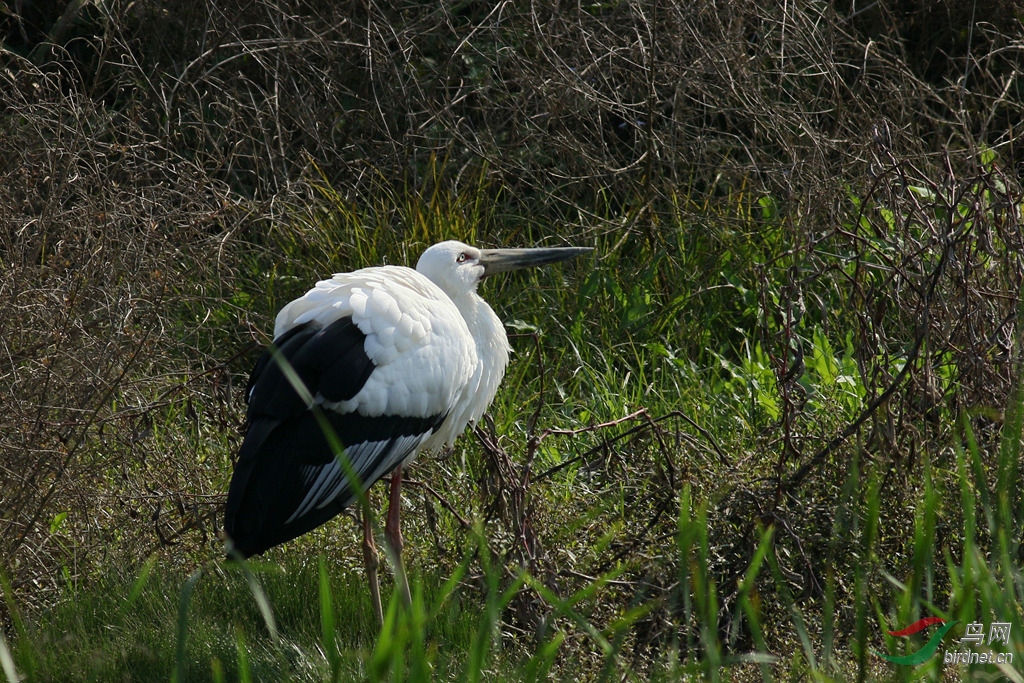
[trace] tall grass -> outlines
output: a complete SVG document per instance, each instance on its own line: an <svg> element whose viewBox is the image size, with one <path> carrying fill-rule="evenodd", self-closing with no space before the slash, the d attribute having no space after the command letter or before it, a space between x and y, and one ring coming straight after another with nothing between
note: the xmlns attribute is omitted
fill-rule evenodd
<svg viewBox="0 0 1024 683"><path fill-rule="evenodd" d="M707 502L686 485L680 492L675 543L679 572L670 612L676 621L672 645L641 666L623 650L627 634L657 605L641 600L601 627L592 622L586 604L614 584L620 572L612 571L570 595L562 595L524 571L510 581L492 556L480 526L473 532L458 564L448 576L414 573L411 605L392 595L378 631L360 574L338 568L321 554L314 562L298 554L283 554L284 564L212 562L188 577L150 560L133 575L117 575L30 621L21 619L11 604L16 626L12 641L0 640L0 664L7 680L284 680L323 681L376 680L566 680L587 671L598 680L673 680L692 675L717 680L749 677L829 680L930 679L1000 675L1020 682L1018 658L1024 650L1024 576L1022 572L1017 489L1021 402L1010 408L995 472L987 472L968 421L962 423L963 442L951 462L925 463L921 495L906 505L913 552L907 576L888 574L886 559L877 555L881 497L878 472L852 462L837 507L835 533L856 536L862 554L853 577L855 601L850 625L836 618L837 572L827 572L824 603L816 607L796 599L773 551L776 528L763 525L730 609L736 616L726 630L711 555ZM883 662L877 653L904 654L920 650L929 634L902 639L886 635L927 615L961 623L1010 624L1009 643L986 643L975 650L1014 653L1013 663L944 665L944 654L968 648L958 642L964 627L954 628L934 657L913 668ZM524 640L503 627L503 612L524 589L533 591L553 609L548 631ZM960 550L936 533L951 498L958 495L963 524ZM595 659L593 669L562 658L567 638L582 638ZM766 594L774 591L782 613L768 613ZM779 649L779 631L793 634L793 648ZM736 648L745 633L749 646Z"/></svg>

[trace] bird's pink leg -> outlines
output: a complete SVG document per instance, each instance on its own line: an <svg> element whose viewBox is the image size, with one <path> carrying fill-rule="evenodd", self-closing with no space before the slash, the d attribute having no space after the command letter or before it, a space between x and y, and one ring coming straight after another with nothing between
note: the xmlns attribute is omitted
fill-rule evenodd
<svg viewBox="0 0 1024 683"><path fill-rule="evenodd" d="M363 536L363 548L364 564L371 595L371 599L377 619L379 624L383 624L383 616L378 577L379 556L374 541L371 519L369 492L367 492L362 512Z"/></svg>
<svg viewBox="0 0 1024 683"><path fill-rule="evenodd" d="M405 571L402 555L404 543L401 532L400 523L402 467L398 466L393 472L390 483L389 504L385 526L385 538L394 556L396 586L401 590L406 605L411 605L411 595Z"/></svg>
<svg viewBox="0 0 1024 683"><path fill-rule="evenodd" d="M385 536L392 550L399 559L401 556L404 544L400 528L400 509L402 469L400 465L393 471L390 483L389 504L385 528Z"/></svg>

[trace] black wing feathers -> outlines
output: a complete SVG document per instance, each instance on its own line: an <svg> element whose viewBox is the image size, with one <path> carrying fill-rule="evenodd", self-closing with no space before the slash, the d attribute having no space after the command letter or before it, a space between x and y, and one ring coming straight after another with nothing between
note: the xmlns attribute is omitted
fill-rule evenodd
<svg viewBox="0 0 1024 683"><path fill-rule="evenodd" d="M305 345L297 357L297 362L315 364L320 370L317 387L319 393L332 403L352 399L365 384L375 368L374 364L364 351L365 336L349 317L330 325L317 333L310 343ZM331 349L326 363L319 358L322 348Z"/></svg>
<svg viewBox="0 0 1024 683"><path fill-rule="evenodd" d="M293 328L275 340L274 345L280 354L289 364L313 396L319 393L332 402L348 400L357 394L376 367L364 351L365 336L348 316L324 327L310 323ZM250 378L248 397L248 416L250 420L260 415L282 418L303 413L308 407L294 389L290 380L277 362L273 362L274 354L272 349L268 349L255 367Z"/></svg>
<svg viewBox="0 0 1024 683"><path fill-rule="evenodd" d="M239 454L229 492L224 527L238 552L248 557L307 532L338 514L355 496L347 484L328 503L306 506L311 509L289 521L306 499L310 489L311 468L333 465L334 455L314 413L295 390L270 349L259 360L252 373L247 394L249 427ZM365 336L348 317L325 326L313 322L294 327L274 341L274 345L314 398L318 394L331 403L352 399L362 388L376 367L364 351ZM413 417L389 416L372 417L326 409L322 410L342 444L350 450L364 444L381 444L374 462L360 463L359 474L365 487L374 482L365 480L377 474L383 458L397 455L396 444L408 445L411 439L437 429L447 416Z"/></svg>
<svg viewBox="0 0 1024 683"><path fill-rule="evenodd" d="M328 504L313 507L306 513L289 522L290 518L301 505L309 490L310 480L303 476L303 467L331 466L335 459L313 411L279 424L267 436L252 467L243 496L236 496L238 504L232 509L230 493L225 528L239 552L246 556L253 555L310 531L339 514L357 496L348 484ZM384 442L389 445L380 452L385 457L401 437L428 433L439 426L444 417L394 419L386 416L366 418L354 413L340 414L329 410L324 413L341 442L348 446L370 442ZM369 481L374 463L364 463L359 472L364 488L372 485L376 479ZM250 427L250 434L261 428L259 420ZM235 478L243 467L241 451Z"/></svg>

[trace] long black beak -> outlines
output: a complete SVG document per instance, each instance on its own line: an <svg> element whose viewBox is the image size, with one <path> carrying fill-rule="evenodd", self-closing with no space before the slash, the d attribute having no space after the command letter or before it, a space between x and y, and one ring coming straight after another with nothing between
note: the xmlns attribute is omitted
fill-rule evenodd
<svg viewBox="0 0 1024 683"><path fill-rule="evenodd" d="M591 247L558 247L554 248L489 249L480 250L479 262L484 268L484 278L495 274L554 263L571 259L592 251Z"/></svg>

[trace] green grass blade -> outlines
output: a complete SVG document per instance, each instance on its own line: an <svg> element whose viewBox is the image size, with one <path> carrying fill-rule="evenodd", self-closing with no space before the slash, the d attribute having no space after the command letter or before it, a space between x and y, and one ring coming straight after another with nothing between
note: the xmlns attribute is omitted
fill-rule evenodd
<svg viewBox="0 0 1024 683"><path fill-rule="evenodd" d="M553 665L558 652L565 640L565 634L559 631L549 640L541 645L527 663L523 673L523 680L529 683L537 681L546 681Z"/></svg>
<svg viewBox="0 0 1024 683"><path fill-rule="evenodd" d="M6 638L0 630L0 667L9 683L17 683L22 680L18 674L13 658L7 644Z"/></svg>
<svg viewBox="0 0 1024 683"><path fill-rule="evenodd" d="M276 622L270 602L264 590L258 581L248 562L239 558L236 565L242 572L248 587L255 601L268 632L275 646L279 645L279 636Z"/></svg>
<svg viewBox="0 0 1024 683"><path fill-rule="evenodd" d="M186 642L188 631L188 614L190 603L198 581L205 573L204 568L198 568L189 577L180 592L177 621L177 645L176 650L175 665L171 678L172 683L183 683L187 664L186 651Z"/></svg>
<svg viewBox="0 0 1024 683"><path fill-rule="evenodd" d="M253 678L250 665L248 648L242 628L238 627L235 632L236 659L238 671L238 679L240 683L252 683Z"/></svg>
<svg viewBox="0 0 1024 683"><path fill-rule="evenodd" d="M142 567L138 576L132 586L121 608L122 613L126 614L130 612L140 597L151 575L157 559L155 555L151 555L145 562Z"/></svg>
<svg viewBox="0 0 1024 683"><path fill-rule="evenodd" d="M211 675L214 683L225 683L226 679L223 664L219 658L215 657L211 661Z"/></svg>
<svg viewBox="0 0 1024 683"><path fill-rule="evenodd" d="M27 627L17 608L12 587L6 573L0 568L0 590L3 594L3 599L14 627L16 637L19 643L24 644L20 651L25 652L26 663L30 675L38 667L38 662ZM14 670L13 657L11 663L11 670ZM6 675L10 676L5 665L4 669ZM0 636L4 635L0 630Z"/></svg>
<svg viewBox="0 0 1024 683"><path fill-rule="evenodd" d="M737 600L745 618L755 645L760 653L767 654L768 648L761 623L760 615L751 598L760 569L771 548L773 537L774 527L761 528L761 539L738 591ZM771 680L771 672L768 662L760 662L759 666L761 671L762 679L767 682Z"/></svg>
<svg viewBox="0 0 1024 683"><path fill-rule="evenodd" d="M337 635L332 593L325 558L321 553L318 559L319 596L321 623L321 636L323 649L329 664L331 672L331 681L337 681L340 673L341 659L338 649Z"/></svg>

